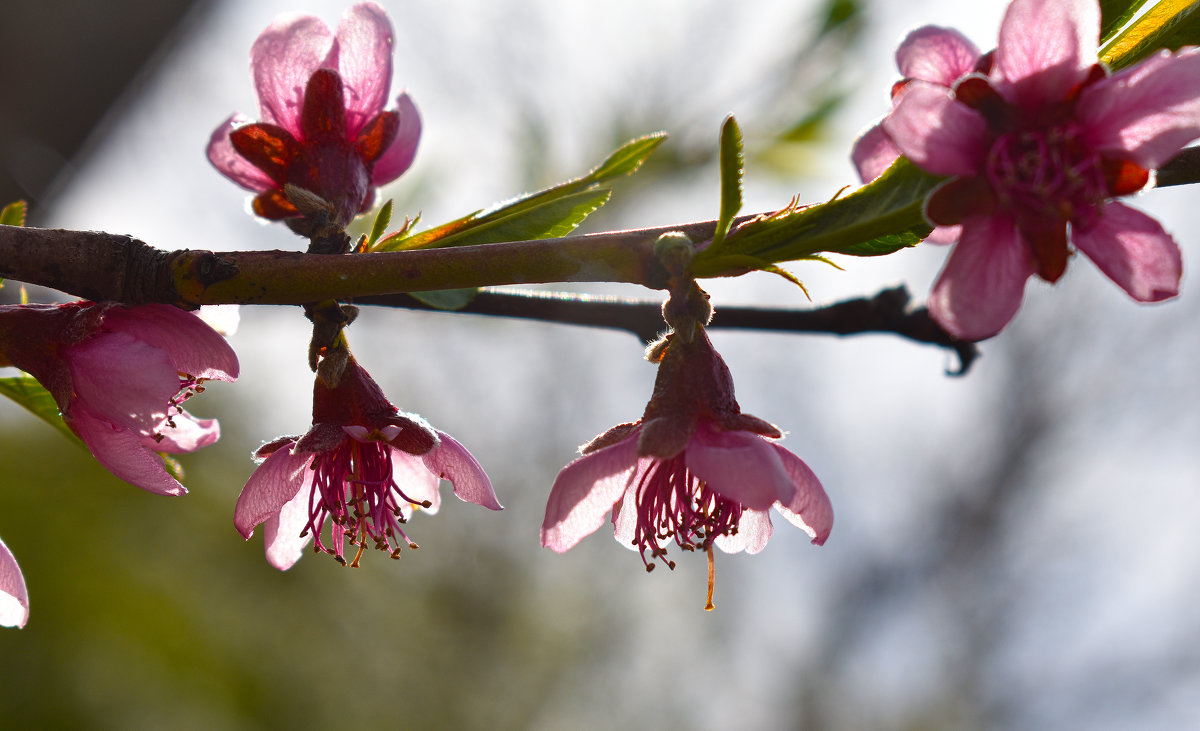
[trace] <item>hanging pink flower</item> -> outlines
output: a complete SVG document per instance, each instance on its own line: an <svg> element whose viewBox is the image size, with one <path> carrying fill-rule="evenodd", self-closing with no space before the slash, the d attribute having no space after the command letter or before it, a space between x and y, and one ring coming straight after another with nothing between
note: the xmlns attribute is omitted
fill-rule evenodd
<svg viewBox="0 0 1200 731"><path fill-rule="evenodd" d="M242 489L235 510L235 527L248 540L256 526L263 523L267 562L284 571L299 559L307 543L315 537L316 547L345 565L345 542L359 547L350 564L355 566L366 547L374 547L398 558L404 545L416 548L403 527L417 506L432 515L438 511L440 479L450 480L459 499L498 511L502 508L482 467L462 445L417 417L399 412L387 399L373 379L351 358L337 386L330 389L318 377L314 391L314 424L303 437L283 437L261 447L254 456L262 462ZM323 536L327 522L330 528L329 544Z"/></svg>
<svg viewBox="0 0 1200 731"><path fill-rule="evenodd" d="M1176 243L1153 218L1109 199L1141 190L1151 170L1160 166L1200 133L1200 55L1194 49L1160 54L1111 76L1095 61L1100 18L1096 0L1015 0L1006 11L990 75L963 78L950 90L934 83L912 81L882 126L908 159L930 172L951 177L926 201L926 216L937 225L962 224L962 233L933 289L928 306L933 317L953 335L973 341L1001 331L1020 307L1026 280L1035 274L1052 283L1064 273L1073 244L1134 299L1150 303L1177 295L1182 260Z"/></svg>
<svg viewBox="0 0 1200 731"><path fill-rule="evenodd" d="M208 158L221 173L243 187L258 193L253 202L254 213L274 221L300 215L284 193L284 184L291 183L318 195L334 205L338 224L345 226L356 214L371 209L375 188L400 176L413 162L422 124L415 106L407 93L398 96L395 109L385 110L392 74L392 27L384 11L375 3L361 3L347 9L334 33L316 16L279 16L258 38L251 51L251 69L260 104L260 122L248 124L249 119L236 114L216 129L208 146Z"/></svg>
<svg viewBox="0 0 1200 731"><path fill-rule="evenodd" d="M182 410L182 403L200 391L205 380L236 381L239 367L236 356L224 339L196 316L168 305L152 304L129 308L117 305L78 302L61 305L0 306L0 349L12 364L36 377L55 399L67 424L81 439L96 459L115 476L151 492L167 495L185 495L186 489L166 471L160 453L188 453L217 441L220 429L215 419L196 419Z"/></svg>
<svg viewBox="0 0 1200 731"><path fill-rule="evenodd" d="M22 573L14 557L2 540L0 540L0 626L23 628L28 619L29 611L28 595Z"/></svg>
<svg viewBox="0 0 1200 731"><path fill-rule="evenodd" d="M773 508L789 522L805 531L818 546L826 541L832 527L832 507L818 479L803 461L773 441L784 436L774 425L739 411L728 369L702 329L687 343L673 335L661 362L653 396L641 420L613 428L582 448L583 455L560 471L551 491L541 532L541 545L563 553L597 529L610 515L618 542L639 552L648 571L657 559L673 568L666 551L673 541L680 549L757 553L764 548L773 530L768 511Z"/></svg>

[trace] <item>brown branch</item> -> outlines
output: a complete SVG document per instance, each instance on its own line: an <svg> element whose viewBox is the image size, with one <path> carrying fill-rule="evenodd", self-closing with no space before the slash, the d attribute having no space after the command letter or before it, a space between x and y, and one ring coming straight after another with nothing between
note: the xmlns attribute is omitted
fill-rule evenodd
<svg viewBox="0 0 1200 731"><path fill-rule="evenodd" d="M870 298L856 298L813 309L768 308L723 306L717 308L710 327L829 334L844 336L868 333L891 333L919 343L935 345L954 351L960 366L951 375L965 375L979 353L976 344L955 339L933 321L925 308L910 308L910 295L904 285L884 290ZM633 333L647 343L653 341L664 328L660 303L589 295L543 292L483 291L457 312L621 329ZM356 303L432 311L440 311L408 294L357 298Z"/></svg>

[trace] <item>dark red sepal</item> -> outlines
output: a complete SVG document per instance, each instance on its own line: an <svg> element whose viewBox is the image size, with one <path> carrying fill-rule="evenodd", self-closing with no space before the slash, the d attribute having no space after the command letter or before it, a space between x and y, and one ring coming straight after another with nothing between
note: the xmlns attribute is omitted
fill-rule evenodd
<svg viewBox="0 0 1200 731"><path fill-rule="evenodd" d="M287 168L300 153L300 145L289 132L281 127L266 123L256 123L240 127L230 132L230 141L235 150L245 159L268 175L276 184L283 185L287 180Z"/></svg>
<svg viewBox="0 0 1200 731"><path fill-rule="evenodd" d="M1065 271L1069 254L1067 240L1067 221L1063 219L1039 218L1032 220L1024 220L1019 222L1020 231L1031 244L1039 276L1048 282L1055 283Z"/></svg>
<svg viewBox="0 0 1200 731"><path fill-rule="evenodd" d="M973 176L950 179L933 190L925 204L925 216L936 225L956 225L969 216L982 216L991 215L996 209L995 195L984 176Z"/></svg>
<svg viewBox="0 0 1200 731"><path fill-rule="evenodd" d="M394 141L399 129L400 124L399 113L392 111L385 111L370 120L363 128L354 142L354 147L364 163L369 165L378 159Z"/></svg>
<svg viewBox="0 0 1200 731"><path fill-rule="evenodd" d="M1003 131L1012 127L1015 114L1012 106L991 84L986 77L976 75L963 77L954 87L954 95L956 100L977 111L984 117L993 131Z"/></svg>
<svg viewBox="0 0 1200 731"><path fill-rule="evenodd" d="M1132 194L1144 188L1149 179L1149 171L1131 161L1117 158L1102 158L1100 163L1108 194L1114 197Z"/></svg>
<svg viewBox="0 0 1200 731"><path fill-rule="evenodd" d="M277 189L273 189L261 193L253 199L252 207L256 215L271 220L279 220L298 215L298 211L287 199L283 192Z"/></svg>
<svg viewBox="0 0 1200 731"><path fill-rule="evenodd" d="M346 137L346 127L345 104L342 79L336 71L329 69L318 69L310 78L306 88L301 118L301 130L306 143L344 141Z"/></svg>

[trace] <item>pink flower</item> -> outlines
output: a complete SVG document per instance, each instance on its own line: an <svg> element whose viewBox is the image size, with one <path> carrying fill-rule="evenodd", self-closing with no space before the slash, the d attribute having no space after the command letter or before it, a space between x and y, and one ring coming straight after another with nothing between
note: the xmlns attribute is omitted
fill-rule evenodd
<svg viewBox="0 0 1200 731"><path fill-rule="evenodd" d="M316 549L330 554L345 565L345 540L359 547L351 565L357 566L364 549L371 545L397 559L404 544L416 549L403 527L417 505L432 515L439 509L439 480L449 479L458 498L498 511L502 508L482 467L462 445L442 432L434 430L419 417L400 413L386 398L372 378L351 358L337 386L330 389L318 378L314 391L314 424L303 437L283 437L261 447L254 456L262 462L242 489L235 510L235 527L248 540L257 525L264 523L267 562L284 571L298 560L306 544L315 536ZM326 545L322 535L329 522L331 545Z"/></svg>
<svg viewBox="0 0 1200 731"><path fill-rule="evenodd" d="M284 193L284 184L291 183L319 195L334 205L338 224L344 225L373 204L375 187L399 177L413 162L422 123L408 94L398 96L396 109L384 111L392 79L392 27L384 11L375 3L361 3L346 10L335 34L317 17L288 15L277 18L258 38L251 51L251 71L259 98L261 122L246 125L247 118L236 114L215 130L208 147L208 158L221 173L243 187L258 193L252 205L256 214L274 221L299 215Z"/></svg>
<svg viewBox="0 0 1200 731"><path fill-rule="evenodd" d="M775 426L740 411L733 394L733 383L727 368L701 328L691 343L672 337L662 360L653 396L641 421L616 426L581 449L584 455L567 465L559 474L551 490L541 534L541 545L563 553L597 529L610 514L618 542L639 552L648 571L656 558L674 568L666 553L671 541L684 550L708 550L714 545L726 552L757 553L764 548L773 531L768 511L772 507L789 522L805 531L820 546L832 529L832 507L818 479L803 461L773 441L783 436Z"/></svg>
<svg viewBox="0 0 1200 731"><path fill-rule="evenodd" d="M29 604L27 591L22 573L14 557L2 540L0 540L0 626L22 628L27 623L29 612Z"/></svg>
<svg viewBox="0 0 1200 731"><path fill-rule="evenodd" d="M1109 199L1141 190L1151 169L1159 167L1200 133L1200 55L1193 49L1173 54L1165 52L1111 76L1095 62L1100 14L1095 0L1014 0L1005 15L990 76L968 76L951 89L921 81L911 83L883 125L890 138L911 161L932 173L954 177L935 190L926 202L926 217L938 225L962 224L962 234L935 285L928 306L933 317L954 336L971 340L986 338L1000 331L1020 308L1026 279L1035 274L1052 283L1064 273L1070 253L1068 240L1137 301L1153 302L1177 295L1182 260L1175 242L1154 219Z"/></svg>
<svg viewBox="0 0 1200 731"><path fill-rule="evenodd" d="M61 305L0 306L0 348L14 365L32 374L54 397L65 421L96 458L112 475L151 492L167 495L185 495L186 489L167 472L159 453L187 453L216 442L220 434L216 419L196 419L183 411L182 403L203 389L204 380L236 381L239 366L236 356L224 339L196 316L168 305L152 304L128 308L117 305L77 302Z"/></svg>

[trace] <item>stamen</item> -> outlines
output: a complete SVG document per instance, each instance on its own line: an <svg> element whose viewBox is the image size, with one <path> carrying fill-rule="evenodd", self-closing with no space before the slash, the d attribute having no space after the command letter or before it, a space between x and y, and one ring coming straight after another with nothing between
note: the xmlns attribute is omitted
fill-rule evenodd
<svg viewBox="0 0 1200 731"><path fill-rule="evenodd" d="M706 549L708 564L708 584L707 597L705 611L712 611L716 608L713 603L713 598L715 582L715 566L713 548L711 544Z"/></svg>

